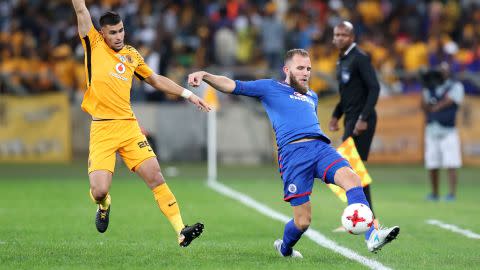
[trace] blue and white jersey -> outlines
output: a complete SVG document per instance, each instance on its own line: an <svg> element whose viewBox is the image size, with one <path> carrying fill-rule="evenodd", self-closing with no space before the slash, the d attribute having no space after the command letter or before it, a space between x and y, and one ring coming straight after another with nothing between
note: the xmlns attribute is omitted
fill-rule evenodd
<svg viewBox="0 0 480 270"><path fill-rule="evenodd" d="M254 81L240 81L236 80L236 86L233 92L236 95L241 95L259 98L263 105L272 124L276 137L277 145L279 149L292 141L308 137L318 137L328 143L331 143L321 130L317 115L318 96L310 89L305 95L298 92L287 84L271 79L263 79Z"/></svg>

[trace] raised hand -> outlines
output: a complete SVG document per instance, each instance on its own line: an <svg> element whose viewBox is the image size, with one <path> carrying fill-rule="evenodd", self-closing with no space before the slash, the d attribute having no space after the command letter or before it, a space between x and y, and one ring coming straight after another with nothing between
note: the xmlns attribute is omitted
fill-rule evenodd
<svg viewBox="0 0 480 270"><path fill-rule="evenodd" d="M199 72L194 72L188 75L188 84L193 87L198 87L201 83L205 74L205 72L201 71L197 71Z"/></svg>

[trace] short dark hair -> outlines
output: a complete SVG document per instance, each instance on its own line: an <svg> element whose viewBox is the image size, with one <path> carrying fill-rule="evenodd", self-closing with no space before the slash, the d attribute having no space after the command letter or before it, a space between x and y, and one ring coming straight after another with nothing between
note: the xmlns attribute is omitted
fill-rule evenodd
<svg viewBox="0 0 480 270"><path fill-rule="evenodd" d="M290 60L296 55L300 55L305 57L309 57L309 53L305 50L304 49L300 49L296 48L298 49L292 49L286 52L285 59L285 63Z"/></svg>
<svg viewBox="0 0 480 270"><path fill-rule="evenodd" d="M121 22L122 20L119 14L113 11L108 11L102 15L99 20L100 26L102 27L106 25L115 25Z"/></svg>

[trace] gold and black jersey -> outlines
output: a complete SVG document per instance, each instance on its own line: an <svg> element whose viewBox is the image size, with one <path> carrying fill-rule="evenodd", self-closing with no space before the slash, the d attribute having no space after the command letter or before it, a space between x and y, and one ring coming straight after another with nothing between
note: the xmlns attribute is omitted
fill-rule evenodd
<svg viewBox="0 0 480 270"><path fill-rule="evenodd" d="M87 35L81 38L85 53L85 66L87 89L81 107L85 111L95 118L110 119L135 119L130 102L130 94L133 75L142 80L152 75L153 71L144 61L143 57L139 53L134 47L127 45L117 52L111 49L105 42L101 34L92 26Z"/></svg>

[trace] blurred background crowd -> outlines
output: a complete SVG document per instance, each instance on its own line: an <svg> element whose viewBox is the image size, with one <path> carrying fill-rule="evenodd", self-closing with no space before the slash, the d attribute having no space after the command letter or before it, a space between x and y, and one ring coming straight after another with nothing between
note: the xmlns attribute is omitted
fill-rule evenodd
<svg viewBox="0 0 480 270"><path fill-rule="evenodd" d="M145 0L87 0L87 5L98 30L98 19L104 11L113 10L121 14L126 30L126 43L136 47L155 71L183 84L187 73L194 69L219 70L239 79L253 79L267 76L281 78L282 59L285 51L292 48L302 48L310 50L314 72L311 81L311 88L321 94L336 93L335 69L338 52L331 43L333 27L344 19L354 23L357 42L362 49L370 54L382 85L381 95L406 94L420 92L422 88L418 75L420 71L436 67L443 61L449 62L454 75L464 83L467 94L480 95L480 83L477 75L480 70L480 27L480 2L475 0L283 0L166 1ZM83 52L77 32L75 14L70 0L1 0L0 5L0 93L23 94L36 94L54 91L66 91L75 100L80 98L86 89ZM165 96L140 83L135 83L133 98L137 100L158 101L172 101L176 98Z"/></svg>

